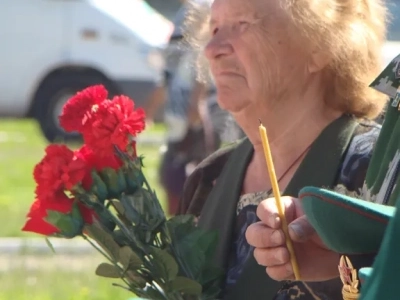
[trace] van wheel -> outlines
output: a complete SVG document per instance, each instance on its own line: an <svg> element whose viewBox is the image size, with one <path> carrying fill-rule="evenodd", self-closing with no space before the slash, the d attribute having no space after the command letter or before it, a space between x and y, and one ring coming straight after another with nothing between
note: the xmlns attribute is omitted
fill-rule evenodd
<svg viewBox="0 0 400 300"><path fill-rule="evenodd" d="M39 123L41 129L46 139L51 143L58 142L77 142L81 141L81 136L77 133L68 133L64 131L59 124L58 118L62 111L63 106L69 98L70 98L77 92L89 86L99 84L103 84L109 92L110 96L114 95L115 91L109 82L100 76L94 76L91 74L70 74L61 74L53 76L44 81L38 90L34 98L34 104L33 113L35 118Z"/></svg>

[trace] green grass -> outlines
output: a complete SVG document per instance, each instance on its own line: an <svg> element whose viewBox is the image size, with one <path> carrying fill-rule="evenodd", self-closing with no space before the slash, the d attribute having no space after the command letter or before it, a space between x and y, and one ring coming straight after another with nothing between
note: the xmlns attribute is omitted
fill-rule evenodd
<svg viewBox="0 0 400 300"><path fill-rule="evenodd" d="M113 283L123 284L121 280L98 277L94 274L96 266L104 260L96 255L80 257L74 256L65 256L61 257L56 254L54 255L33 257L25 256L7 256L8 262L5 263L5 257L1 257L2 263L2 268L0 268L0 300L8 300L12 299L17 300L127 300L134 297L132 293L121 288L112 286ZM14 269L3 270L7 265Z"/></svg>
<svg viewBox="0 0 400 300"><path fill-rule="evenodd" d="M113 282L122 283L116 280L101 278L94 274L97 263L105 261L102 257L95 255L85 255L65 256L57 254L49 256L37 256L21 255L7 256L3 254L0 257L0 300L96 300L126 300L132 298L133 294L120 288L112 286ZM31 120L13 120L5 119L0 121L0 218L2 222L0 229L0 237L36 237L37 235L20 232L25 220L25 216L34 197L34 184L32 173L34 166L42 157L47 144L35 122ZM157 172L160 157L157 146L151 146L138 145L139 153L145 155L145 170L146 176L151 185L156 191L163 206L165 205L164 194L158 185ZM143 134L163 134L163 126L155 126Z"/></svg>
<svg viewBox="0 0 400 300"><path fill-rule="evenodd" d="M21 300L86 300L90 299L97 300L126 300L134 296L127 291L110 285L112 281L96 277L93 272L49 271L26 272L25 270L21 269L7 274L0 275L0 300L8 300L12 299Z"/></svg>
<svg viewBox="0 0 400 300"><path fill-rule="evenodd" d="M36 235L21 232L20 229L23 225L25 220L25 216L34 197L34 182L32 176L32 172L35 165L42 157L44 153L44 149L47 144L40 131L37 124L32 120L20 120L4 119L0 121L0 220L2 220L2 226L0 226L0 237L31 237ZM165 196L158 184L157 171L160 157L157 146L152 146L138 145L138 153L145 155L145 171L146 177L151 185L156 191L163 206L165 205ZM164 130L162 126L158 125L151 128L143 134L153 134L162 135Z"/></svg>

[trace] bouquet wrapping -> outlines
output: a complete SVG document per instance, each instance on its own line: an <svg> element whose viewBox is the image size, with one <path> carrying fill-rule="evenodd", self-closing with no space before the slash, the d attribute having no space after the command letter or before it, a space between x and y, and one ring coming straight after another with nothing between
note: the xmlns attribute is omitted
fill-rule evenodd
<svg viewBox="0 0 400 300"><path fill-rule="evenodd" d="M66 103L60 117L60 124L67 132L79 132L82 136L84 143L80 149L72 150L63 144L52 144L46 147L43 159L36 165L33 173L36 184L36 198L30 209L23 230L37 233L47 236L71 239L75 237L83 237L107 259L96 268L96 275L118 279L119 283L113 284L127 290L142 298L149 299L216 299L219 292L221 273L212 263L218 235L214 232L206 232L196 226L195 218L190 215L180 215L167 219L154 190L152 190L143 173L143 157L136 152L136 136L145 129L145 115L142 109L136 109L132 100L122 95L108 99L108 92L102 85L89 87L79 92Z"/></svg>

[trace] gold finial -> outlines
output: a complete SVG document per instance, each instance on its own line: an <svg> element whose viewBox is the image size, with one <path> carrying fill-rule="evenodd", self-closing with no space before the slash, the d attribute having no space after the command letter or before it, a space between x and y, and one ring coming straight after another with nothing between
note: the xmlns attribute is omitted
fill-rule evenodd
<svg viewBox="0 0 400 300"><path fill-rule="evenodd" d="M351 262L347 256L341 256L339 265L338 269L339 269L340 278L343 284L342 293L344 300L354 300L358 299L360 295L359 290L359 281L357 277L357 270L353 268Z"/></svg>

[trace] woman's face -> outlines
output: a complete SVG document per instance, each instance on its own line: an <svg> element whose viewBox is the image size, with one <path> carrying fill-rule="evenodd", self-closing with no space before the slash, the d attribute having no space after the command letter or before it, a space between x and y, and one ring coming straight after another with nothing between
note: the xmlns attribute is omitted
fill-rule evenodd
<svg viewBox="0 0 400 300"><path fill-rule="evenodd" d="M303 47L295 40L288 16L282 8L279 0L214 0L211 10L210 30L211 38L205 49L206 56L209 61L211 70L218 92L218 100L221 107L232 112L240 111L250 105L256 108L260 105L267 106L272 109L276 102L283 98L287 90L298 84L304 76L306 68L306 55Z"/></svg>

